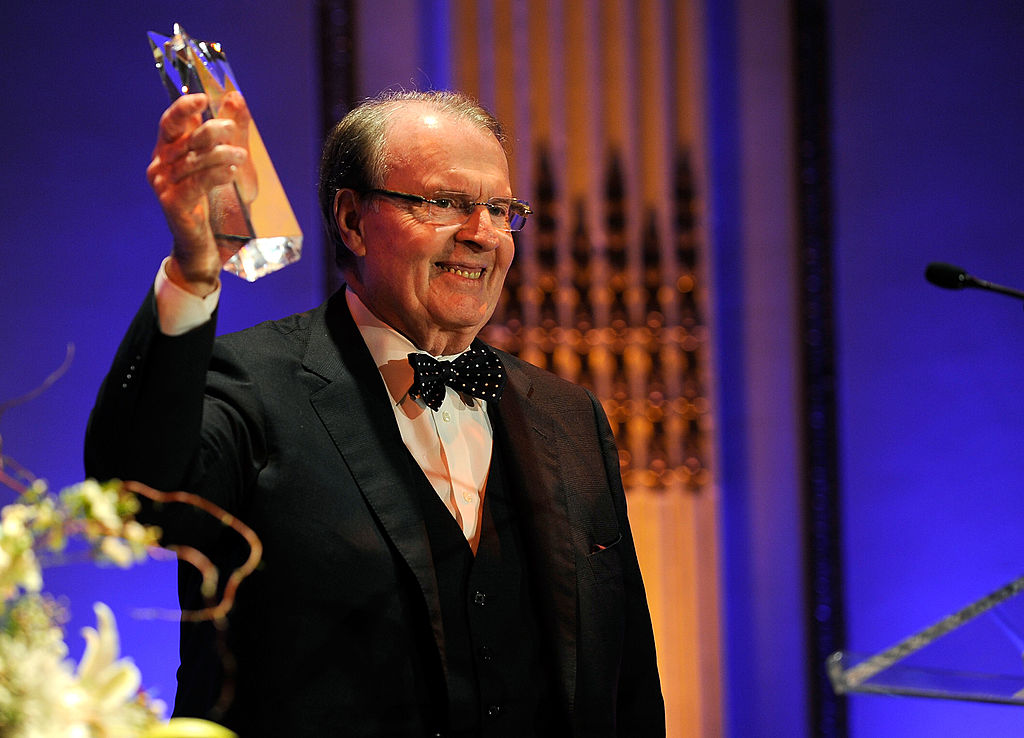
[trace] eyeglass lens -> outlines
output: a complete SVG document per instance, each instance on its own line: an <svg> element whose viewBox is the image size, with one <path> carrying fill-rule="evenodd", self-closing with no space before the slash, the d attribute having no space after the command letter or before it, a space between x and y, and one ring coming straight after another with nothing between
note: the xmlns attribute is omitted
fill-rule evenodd
<svg viewBox="0 0 1024 738"><path fill-rule="evenodd" d="M458 198L450 196L438 196L427 202L426 214L432 219L444 224L453 224L470 217L478 206L483 205L487 211L493 227L509 231L518 231L525 225L528 208L522 203L504 198L492 198L485 202L478 202L468 198Z"/></svg>

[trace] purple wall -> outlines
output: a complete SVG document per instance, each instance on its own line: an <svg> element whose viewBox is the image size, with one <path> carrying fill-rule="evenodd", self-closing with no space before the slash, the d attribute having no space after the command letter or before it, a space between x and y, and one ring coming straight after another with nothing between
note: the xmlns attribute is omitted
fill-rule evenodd
<svg viewBox="0 0 1024 738"><path fill-rule="evenodd" d="M252 285L226 275L220 325L222 332L308 308L322 299L321 228L315 205L315 170L319 146L317 42L312 5L269 0L258 3L193 1L9 2L0 11L4 66L0 214L0 401L31 390L61 362L66 342L74 342L77 352L71 371L47 393L30 404L11 409L0 421L5 452L60 488L82 479L82 438L89 409L118 342L169 247L167 231L144 174L155 139L156 123L168 100L154 69L146 38L149 29L168 33L176 20L197 38L221 40L306 236L303 261ZM68 595L75 616L70 626L72 657L81 656L80 627L94 623L91 602L100 599L112 605L119 619L123 648L142 668L144 683L170 702L173 697L177 623L132 619L132 610L142 607L176 607L173 563L150 563L127 572L77 565L50 568L44 574L49 591ZM11 497L0 489L0 503Z"/></svg>
<svg viewBox="0 0 1024 738"><path fill-rule="evenodd" d="M1021 238L1024 227L1024 87L1024 6L1014 0L855 2L833 1L837 313L846 602L850 647L873 653L926 626L1024 572L1024 394L1024 314L1016 300L975 291L950 293L927 284L921 274L929 261L948 261L991 281L1024 288ZM1022 708L855 695L850 701L853 736L1017 735L1024 718ZM967 666L984 663L994 644L955 648L949 660ZM1010 668L1021 674L1020 654L1003 638Z"/></svg>

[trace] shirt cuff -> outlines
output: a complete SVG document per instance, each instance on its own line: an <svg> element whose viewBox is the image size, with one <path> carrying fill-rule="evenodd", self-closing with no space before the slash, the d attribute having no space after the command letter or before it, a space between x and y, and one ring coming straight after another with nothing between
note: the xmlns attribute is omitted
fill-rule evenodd
<svg viewBox="0 0 1024 738"><path fill-rule="evenodd" d="M221 289L220 285L208 296L200 297L184 289L171 281L167 276L165 270L170 257L166 257L160 266L154 284L159 324L162 333L169 336L178 336L202 325L211 319L218 304Z"/></svg>

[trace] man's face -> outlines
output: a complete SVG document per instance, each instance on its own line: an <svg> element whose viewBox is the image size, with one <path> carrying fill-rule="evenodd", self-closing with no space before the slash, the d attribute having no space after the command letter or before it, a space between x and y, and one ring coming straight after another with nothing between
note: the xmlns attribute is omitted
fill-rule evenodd
<svg viewBox="0 0 1024 738"><path fill-rule="evenodd" d="M412 340L418 347L437 355L457 352L466 348L493 313L515 250L511 234L494 228L485 209L479 206L463 225L438 226L424 222L420 208L388 197L364 198L359 206L363 254L359 254L356 293L377 316ZM512 196L506 157L501 146L491 133L461 120L439 114L423 104L411 104L395 114L388 130L385 146L387 173L384 189L433 198L444 193L464 193L476 201Z"/></svg>

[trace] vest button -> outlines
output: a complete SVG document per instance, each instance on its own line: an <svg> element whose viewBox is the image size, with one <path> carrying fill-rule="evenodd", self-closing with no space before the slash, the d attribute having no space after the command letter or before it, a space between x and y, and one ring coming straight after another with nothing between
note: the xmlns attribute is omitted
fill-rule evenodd
<svg viewBox="0 0 1024 738"><path fill-rule="evenodd" d="M486 594L478 591L473 595L473 604L479 606L484 606L486 603Z"/></svg>

